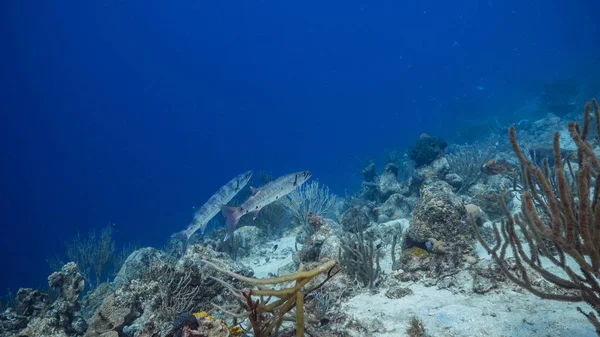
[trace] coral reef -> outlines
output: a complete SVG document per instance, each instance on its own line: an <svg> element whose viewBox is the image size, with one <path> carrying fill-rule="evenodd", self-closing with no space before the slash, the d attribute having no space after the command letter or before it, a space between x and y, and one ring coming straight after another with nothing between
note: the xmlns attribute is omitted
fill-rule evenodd
<svg viewBox="0 0 600 337"><path fill-rule="evenodd" d="M40 291L29 288L22 288L18 290L16 298L17 300L16 312L18 315L29 316L38 316L43 313L46 309L48 305L48 295Z"/></svg>
<svg viewBox="0 0 600 337"><path fill-rule="evenodd" d="M550 150L542 145L526 148L517 143L515 130L511 128L510 139L521 168L507 153L510 149L497 142L492 147L456 146L444 156L445 141L424 135L409 154L419 168L406 166L406 155L389 153L387 165L378 173L373 162L364 167L361 190L343 203L316 181L264 209L255 221L248 217L230 241L222 242L222 232L192 237L184 256L163 250L143 248L130 253L122 263L112 282L99 283L100 277L115 275L107 270L107 261L117 260L107 236L92 237L99 242L89 245L105 252L86 262L84 272L74 263L66 264L48 278L51 291L22 288L4 305L0 317L0 336L151 337L304 336L362 336L393 335L426 336L425 324L429 334L469 336L476 332L454 333L460 329L439 318L454 315L441 307L453 307L461 297L468 309L474 299L483 304L480 320L492 320L495 315L513 318L519 313L501 309L506 290L522 287L541 298L591 304L591 309L580 308L572 315L591 322L600 332L600 285L598 281L600 230L598 226L600 160L593 150L598 142L591 137L591 114L600 119L595 100L586 106L583 125L569 124L570 135L579 152L561 149L563 137L557 134ZM535 127L557 125L556 116L524 124L539 135L546 132ZM90 276L98 283L84 295L83 291ZM492 255L492 259L477 254L482 251L476 240ZM490 226L489 219L505 218L500 225ZM477 334L496 335L497 330L477 330ZM86 241L80 239L78 253L84 254ZM510 215L518 205L522 213ZM466 325L462 316L455 324ZM545 269L549 262L555 269Z"/></svg>
<svg viewBox="0 0 600 337"><path fill-rule="evenodd" d="M600 267L600 209L598 201L600 194L600 160L587 140L590 129L590 117L592 105L597 119L600 115L597 102L593 100L585 105L583 126L573 122L569 123L569 133L578 148L578 168L576 172L576 188L571 187L564 170L560 145L560 134L556 132L553 139L554 175L556 179L557 191L553 187L548 175L525 156L518 145L514 126L509 129L510 142L521 165L522 179L524 186L521 213L512 216L501 197L499 201L507 219L501 223L501 228L494 227L496 245L491 246L480 236L477 226L473 223L478 239L500 268L506 277L516 284L541 298L567 302L584 302L590 305L593 311L576 308L589 320L600 337L600 284L597 278ZM540 287L539 283L532 282L532 277L540 277L555 286L554 288ZM508 251L512 252L517 271L513 270L506 256ZM558 267L563 273L555 272L548 266ZM523 245L528 245L532 249L524 250ZM521 230L521 235L516 234L517 228ZM593 194L589 194L593 186Z"/></svg>
<svg viewBox="0 0 600 337"><path fill-rule="evenodd" d="M501 199L505 200L509 205L512 201L514 190L514 182L507 176L496 175L488 177L486 184L478 184L472 187L472 191L475 197L473 201L476 204L492 219L496 219L504 215L504 213L499 201Z"/></svg>
<svg viewBox="0 0 600 337"><path fill-rule="evenodd" d="M414 161L417 167L419 167L430 164L436 159L442 155L444 151L448 144L443 139L438 137L422 136L408 152L410 159Z"/></svg>
<svg viewBox="0 0 600 337"><path fill-rule="evenodd" d="M344 231L355 232L363 230L369 227L371 223L371 213L369 207L365 206L353 205L347 210L343 213L341 217L340 222Z"/></svg>
<svg viewBox="0 0 600 337"><path fill-rule="evenodd" d="M481 168L482 172L488 176L495 175L507 174L513 169L506 159L489 159Z"/></svg>
<svg viewBox="0 0 600 337"><path fill-rule="evenodd" d="M78 235L72 242L67 245L67 255L70 261L75 262L90 287L96 287L100 285L102 277L106 276L107 271L112 266L118 270L120 266L116 258L116 251L113 236L113 225L109 223L101 232L99 236L94 231L90 232L87 238L83 238ZM92 283L92 274L94 277L94 283Z"/></svg>
<svg viewBox="0 0 600 337"><path fill-rule="evenodd" d="M384 223L393 220L409 217L411 209L411 204L414 202L410 198L405 196L401 194L392 194L388 199L377 207L373 208L373 212L376 217L378 223Z"/></svg>
<svg viewBox="0 0 600 337"><path fill-rule="evenodd" d="M115 288L119 288L128 284L131 280L140 278L146 273L152 261L154 261L167 258L164 254L155 248L148 247L139 249L130 254L124 262L121 268L113 280L113 285Z"/></svg>
<svg viewBox="0 0 600 337"><path fill-rule="evenodd" d="M363 168L362 172L365 182L374 182L376 175L376 168L374 163L372 162L371 161L368 165Z"/></svg>
<svg viewBox="0 0 600 337"><path fill-rule="evenodd" d="M474 204L466 204L465 207L466 212L467 211L468 215L474 219L477 225L477 226L481 227L488 219L487 214L478 206Z"/></svg>
<svg viewBox="0 0 600 337"><path fill-rule="evenodd" d="M338 197L330 192L329 188L315 180L307 184L302 185L297 189L288 194L286 198L280 200L290 214L295 224L304 226L307 232L311 234L311 229L308 224L310 214L321 216L337 217L337 208L339 204Z"/></svg>
<svg viewBox="0 0 600 337"><path fill-rule="evenodd" d="M426 270L428 277L438 277L459 267L463 260L462 256L466 254L472 254L474 242L473 230L467 221L467 211L459 198L453 194L451 186L441 180L428 185L423 186L421 190L421 196L415 207L410 227L407 234L409 239L404 241L404 249L415 247L429 250L431 258L419 259L419 269ZM401 265L403 269L405 264L414 259L406 260L407 255L403 254Z"/></svg>
<svg viewBox="0 0 600 337"><path fill-rule="evenodd" d="M215 300L221 286L209 280L203 279L200 264L201 259L220 258L233 270L245 275L251 275L251 271L232 260L227 254L215 252L209 248L199 244L189 245L185 255L178 261L171 260L168 256L158 251L150 249L142 249L134 253L123 266L121 279L128 281L105 297L104 301L90 322L90 328L88 332L91 336L108 334L144 336L163 336L172 329L172 325L182 312L187 312L199 310L208 310L212 307L211 302ZM138 273L138 266L142 272ZM104 312L109 311L111 315Z"/></svg>
<svg viewBox="0 0 600 337"><path fill-rule="evenodd" d="M84 318L79 313L80 308L79 297L84 288L85 283L83 275L79 271L76 263L70 262L63 266L60 271L54 273L48 277L49 286L57 290L59 294L57 299L51 304L47 304L47 297L34 291L20 290L21 295L19 305L21 317L26 317L28 321L26 326L17 335L38 336L45 336L49 335L60 336L82 335L87 330L87 324Z"/></svg>
<svg viewBox="0 0 600 337"><path fill-rule="evenodd" d="M406 189L398 180L398 166L392 163L388 163L385 167L381 175L378 180L378 198L380 202L386 201L391 195L396 194L401 194L406 192L405 189Z"/></svg>
<svg viewBox="0 0 600 337"><path fill-rule="evenodd" d="M473 145L454 146L450 148L453 150L447 155L447 158L450 170L458 175L461 179L460 187L458 189L458 193L465 191L477 182L485 173L486 169L486 165L490 164L493 153L492 147L483 148L477 144Z"/></svg>
<svg viewBox="0 0 600 337"><path fill-rule="evenodd" d="M377 286L381 273L380 260L381 256L379 244L376 246L373 239L368 238L360 231L353 235L351 234L341 238L341 245L339 253L340 262L343 267L345 272L353 278L360 282L366 287L372 288Z"/></svg>
<svg viewBox="0 0 600 337"><path fill-rule="evenodd" d="M117 337L123 335L123 328L127 325L131 324L136 317L140 314L134 310L132 303L122 303L115 300L115 294L110 294L103 302L92 318L88 329L84 337Z"/></svg>
<svg viewBox="0 0 600 337"><path fill-rule="evenodd" d="M331 229L328 227L320 227L318 230L304 240L302 247L296 255L298 259L297 264L311 262L319 261L321 254L322 248L325 242L331 235Z"/></svg>
<svg viewBox="0 0 600 337"><path fill-rule="evenodd" d="M277 335L289 311L295 308L295 315L292 319L296 322L296 336L304 337L305 323L304 301L306 296L318 290L328 281L339 272L337 261L331 260L309 271L305 271L304 266L300 265L297 273L276 278L268 279L256 279L243 276L224 269L209 261L204 261L206 265L239 281L260 287L245 291L239 290L229 283L211 276L211 278L231 291L232 295L236 297L241 305L238 309L229 307L215 306L220 310L233 317L240 318L248 318L253 332L253 336L260 337L266 337L273 334ZM283 284L287 282L295 282L292 287L277 290L266 288L267 285ZM314 286L307 286L312 280L320 274L326 274L325 279ZM271 301L272 296L280 300ZM259 298L254 301L253 296ZM306 285L308 289L303 289ZM236 312L230 310L238 310Z"/></svg>
<svg viewBox="0 0 600 337"><path fill-rule="evenodd" d="M450 166L447 157L442 157L434 160L429 165L425 165L418 168L417 171L418 176L423 183L431 183L429 182L440 180L446 177L450 170ZM461 183L462 185L462 178L460 178Z"/></svg>

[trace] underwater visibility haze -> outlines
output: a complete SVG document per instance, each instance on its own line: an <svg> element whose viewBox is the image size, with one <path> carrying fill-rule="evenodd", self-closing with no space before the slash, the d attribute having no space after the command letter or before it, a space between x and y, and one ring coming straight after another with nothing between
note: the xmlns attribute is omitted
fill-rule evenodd
<svg viewBox="0 0 600 337"><path fill-rule="evenodd" d="M248 264L258 279L298 272L297 263L306 263L314 273L294 281L325 278L329 288L345 276L354 279L353 287L392 289L391 282L417 282L432 275L424 272L404 279L397 270L407 271L406 251L417 256L451 255L453 238L476 236L459 231L427 237L415 227L422 221L419 205L446 193L459 205L473 205L487 214L488 227L507 216L495 198L514 186L488 176L516 177L523 162L515 158L506 130L513 124L529 161L536 163L540 143L552 147L552 132L561 131L561 142L571 142L566 124L573 120L583 124L584 104L600 94L600 4L595 1L488 0L450 1L146 1L7 1L2 4L2 89L0 93L0 137L3 160L0 241L0 290L9 294L0 307L9 309L19 288L47 289L48 276L74 257L92 259L106 258L106 267L87 269L85 291L75 294L75 299L107 282L115 288L132 280L115 277L128 254L143 247L178 251L170 257L185 259L208 248L227 253L234 261L261 261L260 265ZM319 258L325 252L305 249L326 226L328 235L339 237L339 265L365 264L351 255L354 245L372 237L370 249L382 270L351 271ZM318 298L323 316L332 309L349 314L359 293L344 293L329 307L328 287L306 293L307 309ZM405 329L396 325L374 330L372 322L360 321L365 335L401 336ZM595 335L585 316L572 309L584 328L574 331L567 323L557 336ZM287 269L268 269L262 253L295 266ZM466 336L454 324L421 317L427 325L451 326L459 336ZM305 177L280 183L276 178L306 170ZM397 232L386 232L384 223L406 220ZM177 317L172 313L160 317L163 330ZM462 248L459 256L477 257L476 248ZM184 311L209 311L204 306L191 303ZM74 328L64 333L83 336L85 329ZM108 258L97 252L103 247L115 252ZM524 187L509 196L520 202ZM520 204L508 204L511 213L521 212ZM93 327L92 308L83 321ZM597 146L592 133L581 141ZM306 201L320 192L321 204ZM253 237L247 227L264 230ZM261 215L240 216L264 208ZM217 264L210 267L221 273L224 267ZM247 174L250 181L233 178ZM206 202L205 214L197 211ZM570 152L582 147L573 143ZM201 295L191 290L189 298Z"/></svg>

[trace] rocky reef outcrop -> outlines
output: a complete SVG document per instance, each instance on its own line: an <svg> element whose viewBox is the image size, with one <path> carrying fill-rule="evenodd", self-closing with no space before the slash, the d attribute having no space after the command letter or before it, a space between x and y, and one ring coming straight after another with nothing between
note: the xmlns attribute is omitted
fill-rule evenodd
<svg viewBox="0 0 600 337"><path fill-rule="evenodd" d="M401 257L400 266L406 273L412 273L414 277L419 278L425 276L434 278L459 268L464 260L465 256L473 254L474 238L472 227L468 222L466 209L460 199L453 193L450 185L442 181L436 181L429 185L424 185L421 190L421 197L415 206L410 226L406 238L403 243L403 252Z"/></svg>
<svg viewBox="0 0 600 337"><path fill-rule="evenodd" d="M434 160L438 158L442 155L444 150L448 146L447 142L441 138L437 137L432 137L428 135L423 134L413 147L408 151L410 159L414 161L418 168L419 167L431 164Z"/></svg>
<svg viewBox="0 0 600 337"><path fill-rule="evenodd" d="M36 290L26 289L20 289L17 295L18 305L13 318L17 323L13 328L19 327L22 329L15 335L22 336L76 336L81 335L87 330L87 324L80 312L81 307L78 299L85 286L84 278L75 263L71 262L63 266L61 270L52 274L48 278L49 286L57 292L57 298L50 304L48 294L43 294Z"/></svg>

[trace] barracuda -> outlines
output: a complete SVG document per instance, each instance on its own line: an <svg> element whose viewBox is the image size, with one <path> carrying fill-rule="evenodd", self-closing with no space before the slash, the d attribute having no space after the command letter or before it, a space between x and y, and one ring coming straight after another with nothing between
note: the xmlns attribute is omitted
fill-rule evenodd
<svg viewBox="0 0 600 337"><path fill-rule="evenodd" d="M196 209L193 220L185 230L176 233L171 236L182 240L184 244L184 253L187 246L188 239L200 228L203 234L209 221L220 211L221 207L231 201L238 192L246 186L252 175L252 171L247 171L237 176L223 186L202 206Z"/></svg>
<svg viewBox="0 0 600 337"><path fill-rule="evenodd" d="M226 220L227 232L224 241L228 240L234 232L241 217L252 212L255 219L260 210L271 203L283 197L308 180L312 175L310 171L303 171L282 176L258 189L252 189L253 195L241 205L236 207L230 206L221 206L222 213Z"/></svg>

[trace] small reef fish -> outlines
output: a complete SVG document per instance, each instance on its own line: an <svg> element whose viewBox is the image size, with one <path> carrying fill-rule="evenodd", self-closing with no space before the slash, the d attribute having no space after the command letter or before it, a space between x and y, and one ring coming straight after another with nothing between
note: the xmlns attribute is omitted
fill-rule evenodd
<svg viewBox="0 0 600 337"><path fill-rule="evenodd" d="M192 221L185 230L173 234L172 237L182 240L183 244L183 254L185 254L188 239L200 228L203 234L209 221L220 211L221 207L231 201L236 194L247 185L252 175L252 171L247 171L237 176L219 189L204 205L199 208L195 209L194 217Z"/></svg>
<svg viewBox="0 0 600 337"><path fill-rule="evenodd" d="M221 206L222 213L226 220L227 233L224 239L225 242L231 237L236 228L240 218L244 215L253 212L254 220L262 208L283 197L307 181L313 174L309 171L303 171L282 176L258 189L252 188L252 196L247 199L241 206Z"/></svg>

